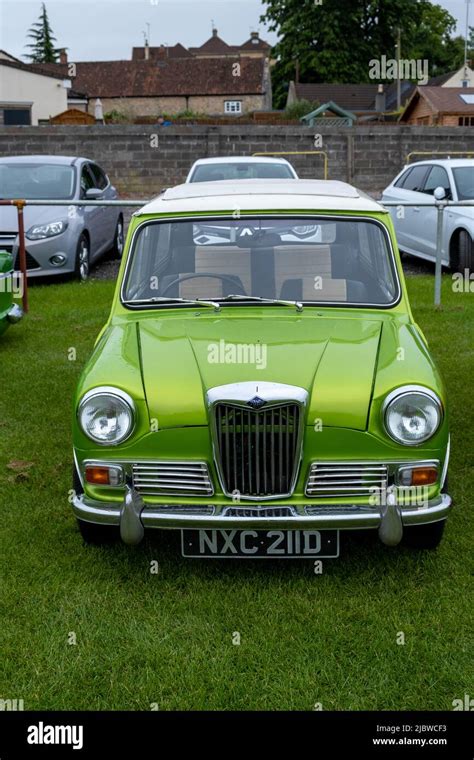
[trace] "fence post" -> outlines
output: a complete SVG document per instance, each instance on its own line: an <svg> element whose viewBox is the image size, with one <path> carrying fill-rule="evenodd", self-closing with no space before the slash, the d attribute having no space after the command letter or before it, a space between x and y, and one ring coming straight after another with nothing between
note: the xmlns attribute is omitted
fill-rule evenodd
<svg viewBox="0 0 474 760"><path fill-rule="evenodd" d="M435 306L439 306L441 302L442 266L443 231L444 227L444 211L447 205L442 201L436 201L437 209L437 245L436 256L435 279Z"/></svg>

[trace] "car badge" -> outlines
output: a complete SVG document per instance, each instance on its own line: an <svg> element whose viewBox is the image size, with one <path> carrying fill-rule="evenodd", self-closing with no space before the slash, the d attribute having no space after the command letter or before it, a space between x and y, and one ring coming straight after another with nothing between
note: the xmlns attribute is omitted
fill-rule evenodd
<svg viewBox="0 0 474 760"><path fill-rule="evenodd" d="M254 409L259 409L264 406L267 402L267 401L258 396L255 396L247 402L247 405L253 408Z"/></svg>

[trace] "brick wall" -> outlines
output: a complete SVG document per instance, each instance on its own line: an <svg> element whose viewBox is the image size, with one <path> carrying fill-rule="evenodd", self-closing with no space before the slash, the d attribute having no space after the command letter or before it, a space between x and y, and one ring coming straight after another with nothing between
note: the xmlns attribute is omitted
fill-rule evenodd
<svg viewBox="0 0 474 760"><path fill-rule="evenodd" d="M0 156L24 154L84 155L98 161L105 169L113 182L124 195L145 198L155 195L162 189L183 181L192 163L200 157L226 155L245 155L265 151L305 151L314 149L315 129L286 126L174 126L160 129L153 126L110 125L110 126L0 127ZM407 154L413 151L459 151L474 150L474 127L375 127L319 128L329 159L329 177L351 182L367 192L374 193L380 192L402 168ZM322 177L322 162L319 156L289 156L302 178Z"/></svg>

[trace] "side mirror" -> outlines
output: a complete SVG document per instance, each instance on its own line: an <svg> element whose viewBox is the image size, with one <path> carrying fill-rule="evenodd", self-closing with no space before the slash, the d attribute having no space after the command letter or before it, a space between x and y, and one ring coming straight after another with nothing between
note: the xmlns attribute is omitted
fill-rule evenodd
<svg viewBox="0 0 474 760"><path fill-rule="evenodd" d="M441 201L446 199L446 191L443 187L439 186L434 191L434 197L437 201Z"/></svg>
<svg viewBox="0 0 474 760"><path fill-rule="evenodd" d="M6 251L0 250L0 273L4 274L13 271L13 258L12 254Z"/></svg>
<svg viewBox="0 0 474 760"><path fill-rule="evenodd" d="M86 192L84 197L88 200L96 200L101 198L103 193L102 189L96 188L89 188Z"/></svg>

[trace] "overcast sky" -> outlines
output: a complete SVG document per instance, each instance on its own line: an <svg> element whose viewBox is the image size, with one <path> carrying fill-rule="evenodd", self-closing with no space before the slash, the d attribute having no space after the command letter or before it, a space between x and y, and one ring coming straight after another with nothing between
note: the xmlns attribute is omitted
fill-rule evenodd
<svg viewBox="0 0 474 760"><path fill-rule="evenodd" d="M211 36L212 20L223 39L230 44L240 44L249 38L251 30L258 30L269 43L275 43L275 36L268 33L258 20L264 8L262 0L46 0L46 6L58 47L67 47L70 61L95 60L130 59L132 46L143 45L143 33L146 29L146 23L150 23L150 40L152 45L181 43L187 46L198 46ZM37 21L41 7L41 0L0 0L0 47L18 58L24 56L27 33L33 22ZM458 32L465 33L466 0L438 0L439 4L447 8L459 22ZM471 5L471 22L474 26L474 0Z"/></svg>

